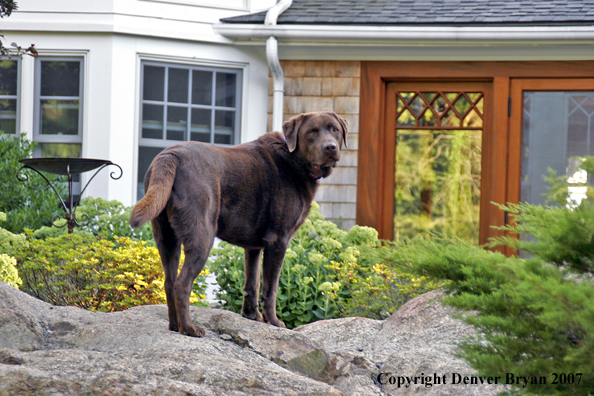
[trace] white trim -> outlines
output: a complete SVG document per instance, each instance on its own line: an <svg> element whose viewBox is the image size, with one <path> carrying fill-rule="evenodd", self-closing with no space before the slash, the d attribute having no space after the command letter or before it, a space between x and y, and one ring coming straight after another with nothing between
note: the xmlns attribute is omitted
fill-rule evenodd
<svg viewBox="0 0 594 396"><path fill-rule="evenodd" d="M204 8L209 8L226 10L243 11L250 11L250 0L243 0L243 7L240 8L236 7L227 7L216 5L216 0L212 0L212 3L205 3L204 0L137 0L140 1L151 2L171 4L187 6L192 6Z"/></svg>
<svg viewBox="0 0 594 396"><path fill-rule="evenodd" d="M217 23L213 25L214 31L230 39L236 40L239 44L247 40L260 44L269 37L273 36L278 39L302 43L313 43L317 44L331 42L335 45L340 44L359 44L364 43L385 45L389 43L403 44L404 43L415 44L451 42L458 44L464 43L475 44L479 42L491 44L510 44L558 42L594 43L594 26L466 26L462 27L452 26L382 26L378 25L370 26L344 25L269 25Z"/></svg>

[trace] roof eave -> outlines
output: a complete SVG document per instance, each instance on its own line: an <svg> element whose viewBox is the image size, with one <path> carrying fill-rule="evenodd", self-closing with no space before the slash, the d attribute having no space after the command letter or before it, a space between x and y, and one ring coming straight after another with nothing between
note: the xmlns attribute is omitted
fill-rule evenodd
<svg viewBox="0 0 594 396"><path fill-rule="evenodd" d="M510 44L559 42L568 43L594 43L594 25L566 26L458 26L422 26L408 25L404 26L360 25L309 25L287 24L275 25L218 23L213 25L214 31L239 44L262 43L268 38L273 36L279 40L287 42L316 45L324 43L343 44L353 44L374 43L378 44L419 43L435 42L440 43L452 42L457 44L468 43Z"/></svg>

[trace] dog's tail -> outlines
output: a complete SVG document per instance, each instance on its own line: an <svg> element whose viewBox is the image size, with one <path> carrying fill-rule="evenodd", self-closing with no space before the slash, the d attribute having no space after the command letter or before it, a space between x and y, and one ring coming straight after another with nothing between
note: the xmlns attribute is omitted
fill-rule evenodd
<svg viewBox="0 0 594 396"><path fill-rule="evenodd" d="M179 161L177 156L169 154L160 154L151 165L151 172L148 190L145 196L137 203L132 212L130 220L130 224L133 228L137 228L141 226L145 223L157 217L164 209L169 199L174 181Z"/></svg>

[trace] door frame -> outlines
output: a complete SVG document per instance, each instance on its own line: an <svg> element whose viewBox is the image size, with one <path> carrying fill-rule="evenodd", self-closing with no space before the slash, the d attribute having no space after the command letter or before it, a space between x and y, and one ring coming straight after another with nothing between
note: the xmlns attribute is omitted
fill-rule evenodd
<svg viewBox="0 0 594 396"><path fill-rule="evenodd" d="M509 159L517 155L522 146L517 147L517 134L512 137L510 129L512 110L516 101L511 95L511 83L513 79L556 79L594 78L594 61L420 61L366 61L361 64L360 122L359 135L357 200L357 224L374 227L379 231L381 238L385 238L385 196L386 158L383 152L384 141L382 137L386 136L386 91L388 82L422 81L427 82L467 81L492 83L492 98L490 108L492 133L483 142L482 186L488 190L488 201L502 204L519 201L519 197L512 196L519 185L519 163ZM487 212L481 212L481 245L490 238L505 235L504 231L492 228L492 226L503 226L506 222L505 212L490 204ZM500 247L499 250L508 254L514 253Z"/></svg>
<svg viewBox="0 0 594 396"><path fill-rule="evenodd" d="M386 84L386 109L396 109L396 91L450 91L483 92L483 104L482 153L482 167L486 163L490 163L490 153L485 151L486 141L490 141L492 132L492 117L490 113L492 96L492 83L484 81L430 81L391 81ZM394 197L395 179L388 175L394 175L396 170L396 163L395 159L397 147L395 130L397 130L395 112L385 111L384 127L381 133L383 165L380 170L378 176L382 182L381 186L382 194L379 206L381 221L378 225L378 231L384 239L393 239ZM485 182L481 174L481 191L480 218L488 214L489 206L489 181ZM481 221L479 229L479 241L488 230L488 223ZM458 129L464 130L464 126Z"/></svg>

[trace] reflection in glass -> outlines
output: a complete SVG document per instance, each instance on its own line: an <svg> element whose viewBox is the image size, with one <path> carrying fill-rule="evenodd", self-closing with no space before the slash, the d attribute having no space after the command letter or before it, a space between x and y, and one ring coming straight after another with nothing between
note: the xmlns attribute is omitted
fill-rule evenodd
<svg viewBox="0 0 594 396"><path fill-rule="evenodd" d="M143 104L142 123L142 138L159 139L163 139L163 106L157 105Z"/></svg>
<svg viewBox="0 0 594 396"><path fill-rule="evenodd" d="M0 131L9 134L16 134L16 109L17 107L16 103L16 99L0 99Z"/></svg>
<svg viewBox="0 0 594 396"><path fill-rule="evenodd" d="M48 135L77 135L79 128L79 100L67 100L41 99L41 134Z"/></svg>
<svg viewBox="0 0 594 396"><path fill-rule="evenodd" d="M211 110L205 109L192 109L191 117L191 121L190 140L194 141L205 142L209 143L211 140Z"/></svg>
<svg viewBox="0 0 594 396"><path fill-rule="evenodd" d="M187 125L187 113L188 111L186 107L182 107L168 106L167 113L167 139L170 140L183 141L185 140Z"/></svg>
<svg viewBox="0 0 594 396"><path fill-rule="evenodd" d="M548 185L542 176L547 176L549 167L559 175L564 175L575 180L580 180L584 178L577 166L583 157L594 155L594 92L524 91L522 132L521 201L536 204L545 204ZM570 207L582 198L580 186L572 186L568 192L568 203Z"/></svg>
<svg viewBox="0 0 594 396"><path fill-rule="evenodd" d="M227 111L215 110L215 129L214 144L234 144L233 138L234 134L235 126L235 111Z"/></svg>
<svg viewBox="0 0 594 396"><path fill-rule="evenodd" d="M478 244L481 172L481 158L482 130L397 130L396 168L395 181L394 236L395 240L422 234L434 233L443 236L455 236Z"/></svg>

